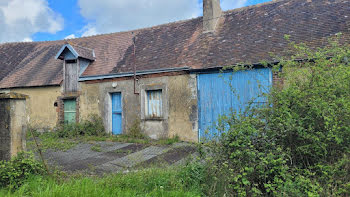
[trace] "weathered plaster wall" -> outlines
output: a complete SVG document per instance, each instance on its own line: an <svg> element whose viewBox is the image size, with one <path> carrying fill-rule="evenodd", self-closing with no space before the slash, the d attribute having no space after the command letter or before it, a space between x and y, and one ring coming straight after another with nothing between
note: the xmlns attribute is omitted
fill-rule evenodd
<svg viewBox="0 0 350 197"><path fill-rule="evenodd" d="M163 76L144 78L139 78L136 90L140 95L134 94L134 83L133 79L116 79L105 82L96 82L98 83L85 82L81 82L80 110L80 118L84 119L90 114L94 113L100 115L103 119L107 131L111 132L112 128L111 117L111 98L110 94L114 92L122 92L123 120L123 132L127 133L136 120L140 118L142 131L149 136L156 139L178 136L183 140L188 141L198 141L197 106L196 75L185 75ZM162 89L163 109L163 117L160 119L150 119L144 116L145 112L146 90L151 90L153 89Z"/></svg>
<svg viewBox="0 0 350 197"><path fill-rule="evenodd" d="M98 114L103 118L106 130L111 133L112 129L112 123L111 100L111 94L115 92L122 92L122 101L123 111L122 115L123 121L123 132L127 132L135 120L135 119L140 118L139 111L140 113L140 104L138 95L134 95L133 86L133 80L125 80L123 81L112 82L102 83L97 83L91 84L81 83L80 109L80 119L82 120L87 118L91 114ZM118 84L114 88L113 84Z"/></svg>
<svg viewBox="0 0 350 197"><path fill-rule="evenodd" d="M26 143L25 139L27 127L26 118L26 100L11 100L10 107L11 107L10 111L11 123L11 157L16 156L18 152L22 151L26 149Z"/></svg>
<svg viewBox="0 0 350 197"><path fill-rule="evenodd" d="M0 160L8 160L19 152L25 150L26 146L25 135L27 127L25 113L26 115L26 101L23 99L8 99L0 98L0 156Z"/></svg>
<svg viewBox="0 0 350 197"><path fill-rule="evenodd" d="M12 89L9 91L27 95L29 96L26 102L26 108L27 114L26 119L30 126L41 128L51 128L55 127L57 123L58 117L56 110L57 108L53 105L57 99L61 94L61 88L58 86L54 86L50 87L42 87L24 88L20 88Z"/></svg>
<svg viewBox="0 0 350 197"><path fill-rule="evenodd" d="M197 84L196 75L181 75L181 76L169 78L169 115L169 136L179 136L181 140L188 141L198 141L198 134L197 95Z"/></svg>
<svg viewBox="0 0 350 197"><path fill-rule="evenodd" d="M101 111L99 108L100 98L99 90L100 84L96 83L97 84L90 84L80 83L81 88L80 103L80 120L82 120L87 119L90 114L96 114L100 116L102 116Z"/></svg>

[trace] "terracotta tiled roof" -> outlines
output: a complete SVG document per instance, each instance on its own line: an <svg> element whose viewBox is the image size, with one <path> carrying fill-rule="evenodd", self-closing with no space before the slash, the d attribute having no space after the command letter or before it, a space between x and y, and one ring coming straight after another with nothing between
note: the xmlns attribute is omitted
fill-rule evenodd
<svg viewBox="0 0 350 197"><path fill-rule="evenodd" d="M55 60L55 56L63 43L57 42L48 42L44 43L12 43L0 45L0 88L33 86L54 85L60 84L62 80L62 65L59 61Z"/></svg>
<svg viewBox="0 0 350 197"><path fill-rule="evenodd" d="M291 36L291 40L308 43L314 46L322 46L325 42L326 38L340 32L344 35L345 39L350 40L350 1L346 0L281 0L258 5L228 11L223 13L215 32L209 33L202 33L202 17L133 31L134 35L131 31L80 38L69 40L73 47L77 45L94 50L96 59L86 70L82 75L87 76L129 72L133 71L133 46L132 37L136 34L136 64L138 70L149 70L166 68L189 67L196 69L230 65L243 62L257 63L262 60L272 60L269 52L280 53L288 45L283 36L287 34ZM57 52L68 41L53 41L49 42L19 43L0 44L0 88L32 86L57 85L62 81L62 61L54 59Z"/></svg>
<svg viewBox="0 0 350 197"><path fill-rule="evenodd" d="M80 55L78 56L86 59L93 60L95 59L94 55L94 51L93 49L85 48L87 47L82 47L78 45L72 45L73 48L74 46L75 51Z"/></svg>

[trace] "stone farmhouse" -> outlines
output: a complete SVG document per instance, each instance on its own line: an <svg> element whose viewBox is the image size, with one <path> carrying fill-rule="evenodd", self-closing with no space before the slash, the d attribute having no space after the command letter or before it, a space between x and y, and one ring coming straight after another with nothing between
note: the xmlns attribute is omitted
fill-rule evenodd
<svg viewBox="0 0 350 197"><path fill-rule="evenodd" d="M26 121L33 126L43 128L53 128L58 124L78 122L85 119L91 114L97 114L102 118L107 132L117 135L127 133L130 127L139 119L142 132L155 139L179 136L181 140L195 142L205 135L204 131L215 132L215 123L219 115L226 113L231 109L240 109L252 98L257 104L266 102L256 97L259 93L258 82L268 90L277 79L272 70L261 66L262 60L275 62L269 53L282 54L288 43L283 37L289 34L292 41L305 43L315 47L323 46L328 38L341 32L347 41L350 37L350 0L279 0L253 6L226 11L221 10L219 0L203 0L203 17L196 18L137 30L85 37L67 40L0 44L0 92L26 94ZM242 62L253 65L255 70L219 73L224 66L237 64ZM234 86L239 97L235 97L229 86Z"/></svg>

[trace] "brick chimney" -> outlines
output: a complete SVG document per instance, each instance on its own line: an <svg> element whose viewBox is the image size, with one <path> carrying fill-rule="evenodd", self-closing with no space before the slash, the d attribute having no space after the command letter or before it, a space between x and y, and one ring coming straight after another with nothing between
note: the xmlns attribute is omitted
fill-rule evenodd
<svg viewBox="0 0 350 197"><path fill-rule="evenodd" d="M220 15L221 17L222 12L220 4L220 0L203 0L203 32L209 32L214 31L216 27L219 20Z"/></svg>

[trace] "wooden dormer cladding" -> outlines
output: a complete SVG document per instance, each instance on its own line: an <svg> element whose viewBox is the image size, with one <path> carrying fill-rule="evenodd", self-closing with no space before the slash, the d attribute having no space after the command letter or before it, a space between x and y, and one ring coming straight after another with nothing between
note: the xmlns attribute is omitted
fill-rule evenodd
<svg viewBox="0 0 350 197"><path fill-rule="evenodd" d="M65 93L76 92L78 91L78 87L79 69L79 59L74 59L76 60L65 60L64 65L64 79L63 83L64 85L64 91Z"/></svg>
<svg viewBox="0 0 350 197"><path fill-rule="evenodd" d="M79 78L80 76L85 70L92 61L94 61L95 57L94 51L92 49L88 49L80 46L74 46L70 44L65 44L56 55L56 59L60 59L63 60L63 71L64 75L63 80L63 92L64 94L69 93L74 93L78 92L79 88Z"/></svg>

